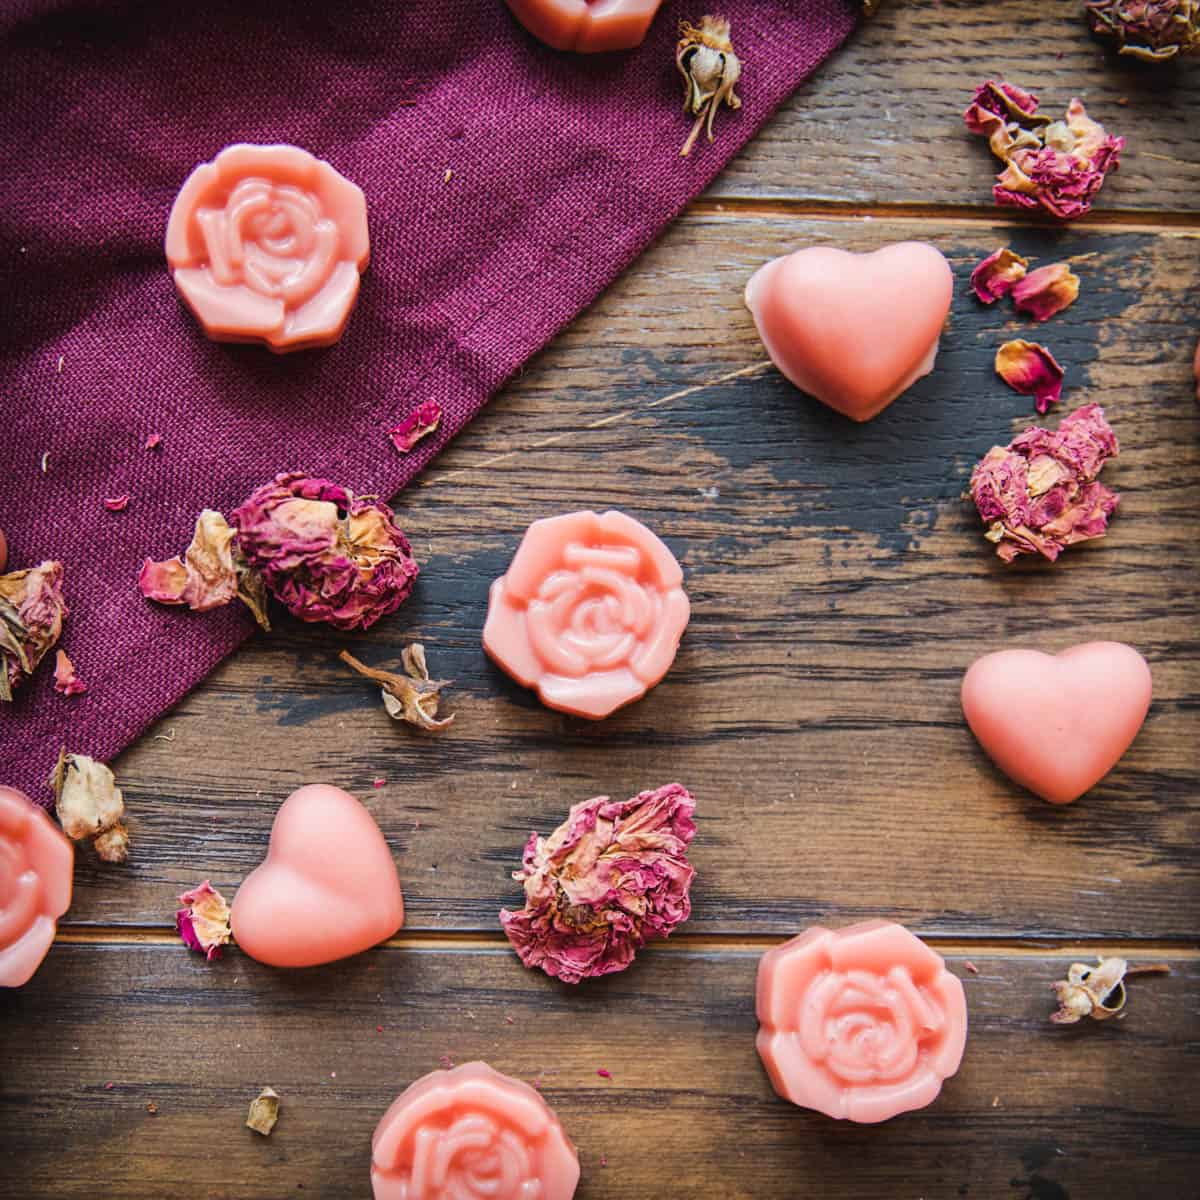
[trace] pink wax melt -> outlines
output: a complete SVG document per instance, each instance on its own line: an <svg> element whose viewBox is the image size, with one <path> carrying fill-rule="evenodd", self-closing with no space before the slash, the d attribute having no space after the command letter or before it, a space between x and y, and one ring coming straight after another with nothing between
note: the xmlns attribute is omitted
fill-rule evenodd
<svg viewBox="0 0 1200 1200"><path fill-rule="evenodd" d="M662 678L674 660L690 611L678 562L663 542L641 523L615 510L599 515L586 511L535 521L527 531L505 575L492 584L482 645L497 664L524 686L535 688L547 707L596 720L637 699Z"/></svg>
<svg viewBox="0 0 1200 1200"><path fill-rule="evenodd" d="M29 980L42 962L55 937L57 919L67 911L71 900L74 850L70 842L43 810L21 791L0 786L0 987L19 987Z"/></svg>
<svg viewBox="0 0 1200 1200"><path fill-rule="evenodd" d="M327 163L294 146L234 144L221 151L213 162L199 165L186 180L173 205L166 232L166 256L179 292L211 338L222 341L263 343L276 353L329 345L338 340L357 297L360 273L367 267L369 252L366 204L362 191Z"/></svg>
<svg viewBox="0 0 1200 1200"><path fill-rule="evenodd" d="M962 982L947 970L943 959L898 923L872 919L835 931L816 926L762 956L757 977L758 1052L776 1091L788 1101L838 1119L872 1124L930 1104L939 1094L944 1080L957 1072L965 1049L967 1014Z"/></svg>
<svg viewBox="0 0 1200 1200"><path fill-rule="evenodd" d="M403 924L404 909L399 878L388 845L371 815L353 796L331 785L313 784L297 789L281 806L274 821L267 856L239 888L232 905L231 922L235 942L250 956L271 966L302 967L329 962L359 953L392 936Z"/></svg>
<svg viewBox="0 0 1200 1200"><path fill-rule="evenodd" d="M968 724L985 751L1008 777L1053 804L1071 803L1099 782L1117 763L1142 726L1151 703L1151 671L1142 656L1130 646L1114 642L1091 642L1070 648L1055 656L1025 649L996 652L976 660L965 674L961 691L962 705Z"/></svg>
<svg viewBox="0 0 1200 1200"><path fill-rule="evenodd" d="M559 1121L540 1094L527 1084L504 1075L482 1062L473 1062L448 1070L434 1071L411 1085L389 1108L373 1133L371 1174L374 1200L572 1200L580 1175L578 1158Z"/></svg>
<svg viewBox="0 0 1200 1200"><path fill-rule="evenodd" d="M633 48L643 41L662 0L507 0L508 5L518 20L537 38L556 49L583 52L597 52Z"/></svg>
<svg viewBox="0 0 1200 1200"><path fill-rule="evenodd" d="M751 277L744 295L765 347L776 366L796 386L847 417L860 422L873 418L933 367L942 328L949 313L953 287L952 270L941 252L926 243L904 242L861 255L829 247L811 247L768 262Z"/></svg>

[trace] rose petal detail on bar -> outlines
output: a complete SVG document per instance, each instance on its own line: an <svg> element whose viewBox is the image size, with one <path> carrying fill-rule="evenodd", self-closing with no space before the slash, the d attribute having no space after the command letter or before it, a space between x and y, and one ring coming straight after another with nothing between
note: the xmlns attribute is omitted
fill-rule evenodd
<svg viewBox="0 0 1200 1200"><path fill-rule="evenodd" d="M1061 398L1064 371L1047 348L1039 344L1022 340L1015 340L1003 344L995 355L995 370L1005 382L1017 392L1034 397L1036 410L1041 414L1046 413L1050 405Z"/></svg>
<svg viewBox="0 0 1200 1200"><path fill-rule="evenodd" d="M420 440L436 431L440 424L443 408L435 401L426 401L398 425L388 430L388 436L399 453L409 453Z"/></svg>
<svg viewBox="0 0 1200 1200"><path fill-rule="evenodd" d="M1089 26L1095 34L1115 42L1119 48L1119 54L1151 62L1167 61L1177 56L1200 52L1200 0L1090 0L1085 5Z"/></svg>
<svg viewBox="0 0 1200 1200"><path fill-rule="evenodd" d="M976 296L982 303L990 305L1010 292L1015 284L1025 277L1028 260L1005 247L989 255L976 266L972 272L970 282Z"/></svg>
<svg viewBox="0 0 1200 1200"><path fill-rule="evenodd" d="M122 822L125 810L123 796L112 772L106 765L84 755L68 754L64 747L50 781L55 794L56 812L65 834L73 840L90 839L97 854L104 861L115 863L124 862L128 856L129 846L128 832Z"/></svg>
<svg viewBox="0 0 1200 1200"><path fill-rule="evenodd" d="M1035 269L1012 286L1012 297L1017 310L1033 316L1038 322L1043 322L1072 305L1079 295L1080 281L1066 263L1056 263Z"/></svg>
<svg viewBox="0 0 1200 1200"><path fill-rule="evenodd" d="M998 556L1008 563L1020 555L1037 553L1052 561L1070 544L1103 536L1120 497L1096 480L1106 460L1119 454L1118 441L1098 404L1084 406L1062 420L1056 432L1033 425L1004 447L994 446L974 468L969 488L981 519L989 526L985 538L996 544Z"/></svg>
<svg viewBox="0 0 1200 1200"><path fill-rule="evenodd" d="M547 839L532 833L524 851L523 867L512 876L525 887L525 909L499 913L502 926L523 964L569 983L626 969L645 942L666 937L690 915L689 889L695 873L686 855L695 832L693 796L677 782L618 803L601 796L573 806L566 820Z"/></svg>
<svg viewBox="0 0 1200 1200"><path fill-rule="evenodd" d="M689 155L702 129L706 127L707 141L713 142L712 129L716 111L724 103L734 110L740 109L742 101L733 91L741 76L741 63L732 46L729 21L722 17L704 16L697 27L684 20L679 27L680 36L676 51L676 65L684 84L684 112L697 116L693 127L680 152L685 157Z"/></svg>
<svg viewBox="0 0 1200 1200"><path fill-rule="evenodd" d="M64 617L69 613L62 594L63 565L56 561L44 561L36 567L0 575L0 701L11 701L13 690L32 674L45 655L59 641Z"/></svg>
<svg viewBox="0 0 1200 1200"><path fill-rule="evenodd" d="M382 699L389 716L431 732L443 732L454 720L454 714L439 720L437 715L441 692L453 681L430 679L423 647L420 643L415 643L402 651L402 661L407 674L403 675L368 667L345 650L339 656L351 669L382 686ZM384 780L376 780L376 787L383 786Z"/></svg>
<svg viewBox="0 0 1200 1200"><path fill-rule="evenodd" d="M56 654L56 661L54 675L54 687L56 692L68 696L83 694L88 690L86 684L77 676L74 665L64 650L59 649Z"/></svg>
<svg viewBox="0 0 1200 1200"><path fill-rule="evenodd" d="M221 947L231 941L230 908L222 895L206 880L196 887L180 895L179 900L183 907L176 911L176 925L180 937L189 948L205 955L208 962L220 957Z"/></svg>

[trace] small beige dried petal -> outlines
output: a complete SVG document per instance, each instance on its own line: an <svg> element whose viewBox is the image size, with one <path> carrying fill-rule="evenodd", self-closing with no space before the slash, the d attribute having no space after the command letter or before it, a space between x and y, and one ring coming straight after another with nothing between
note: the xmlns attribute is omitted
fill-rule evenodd
<svg viewBox="0 0 1200 1200"><path fill-rule="evenodd" d="M260 1093L250 1104L247 1119L245 1123L247 1127L264 1136L268 1136L272 1131L278 1119L280 1099L277 1093L270 1087L264 1087Z"/></svg>
<svg viewBox="0 0 1200 1200"><path fill-rule="evenodd" d="M125 809L122 793L111 770L105 765L85 755L68 754L63 748L50 781L56 796L56 812L65 834L73 840L91 839L96 852L105 862L124 862L128 855L129 841L127 831L121 822Z"/></svg>
<svg viewBox="0 0 1200 1200"><path fill-rule="evenodd" d="M1167 964L1150 964L1131 968L1125 959L1117 957L1102 958L1094 968L1082 963L1072 963L1068 969L1067 979L1052 984L1060 1007L1050 1017L1051 1022L1059 1024L1074 1024L1086 1018L1105 1020L1119 1015L1126 1005L1127 997L1124 982L1127 976L1146 973L1169 973Z"/></svg>
<svg viewBox="0 0 1200 1200"><path fill-rule="evenodd" d="M369 668L345 650L340 655L341 660L358 673L382 685L382 699L388 715L397 720L402 720L431 732L438 732L447 728L454 720L453 714L443 719L437 719L440 692L452 681L431 679L427 668L423 646L417 642L403 650L402 660L407 675Z"/></svg>
<svg viewBox="0 0 1200 1200"><path fill-rule="evenodd" d="M735 110L741 108L741 99L733 92L741 76L741 63L732 46L729 21L722 17L704 16L697 27L686 21L680 23L680 39L677 44L676 65L684 83L684 112L696 115L696 121L680 152L685 157L689 154L702 128L706 129L707 141L713 142L712 127L715 113L722 103Z"/></svg>

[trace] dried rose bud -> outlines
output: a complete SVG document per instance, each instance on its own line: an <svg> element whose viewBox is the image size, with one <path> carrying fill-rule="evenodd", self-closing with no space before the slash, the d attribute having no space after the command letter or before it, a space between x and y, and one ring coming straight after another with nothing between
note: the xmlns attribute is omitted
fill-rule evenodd
<svg viewBox="0 0 1200 1200"><path fill-rule="evenodd" d="M704 16L698 27L684 21L680 23L680 38L677 45L676 64L684 84L684 112L696 115L696 121L680 152L681 156L688 156L702 128L706 127L707 141L713 142L712 126L716 111L723 102L736 111L741 107L741 101L734 91L741 75L741 64L732 46L729 21L720 17Z"/></svg>
<svg viewBox="0 0 1200 1200"><path fill-rule="evenodd" d="M1015 284L1025 277L1028 260L1005 247L996 251L980 262L971 273L970 282L976 296L982 303L990 305L1010 292Z"/></svg>
<svg viewBox="0 0 1200 1200"><path fill-rule="evenodd" d="M280 1101L278 1094L271 1087L265 1087L249 1106L247 1119L245 1123L247 1127L264 1136L269 1136L278 1120Z"/></svg>
<svg viewBox="0 0 1200 1200"><path fill-rule="evenodd" d="M1002 344L995 356L995 370L1005 382L1017 392L1034 397L1036 410L1043 415L1051 405L1060 399L1064 374L1064 370L1045 346L1023 340L1015 340Z"/></svg>
<svg viewBox="0 0 1200 1200"><path fill-rule="evenodd" d="M1032 426L1013 440L1007 448L993 447L974 469L969 487L981 519L989 526L985 536L997 545L997 555L1009 563L1022 554L1039 553L1053 562L1067 545L1103 536L1120 498L1096 480L1105 462L1119 453L1118 442L1099 405L1084 406L1062 420L1056 432Z"/></svg>
<svg viewBox="0 0 1200 1200"><path fill-rule="evenodd" d="M0 701L11 701L13 689L31 675L47 652L56 644L61 633L62 622L68 611L62 593L63 565L56 561L45 561L36 567L0 576Z"/></svg>
<svg viewBox="0 0 1200 1200"><path fill-rule="evenodd" d="M1170 60L1178 55L1200 52L1200 0L1090 0L1084 5L1090 29L1098 35L1116 41L1120 53L1153 62Z"/></svg>
<svg viewBox="0 0 1200 1200"><path fill-rule="evenodd" d="M523 964L569 983L626 969L645 942L666 937L690 915L689 889L695 872L687 859L687 849L695 833L693 796L679 784L671 784L618 803L601 796L573 806L566 821L546 839L532 833L524 851L523 868L512 876L525 887L526 903L522 911L501 910L501 924Z"/></svg>
<svg viewBox="0 0 1200 1200"><path fill-rule="evenodd" d="M359 497L331 482L290 472L261 487L231 515L239 547L250 569L261 573L267 588L297 618L311 622L324 621L340 629L364 629L394 610L409 596L419 570L408 542L389 508L377 499Z"/></svg>
<svg viewBox="0 0 1200 1200"><path fill-rule="evenodd" d="M91 839L99 858L109 862L124 862L128 855L129 842L128 833L121 821L125 811L123 796L112 772L107 766L85 755L68 754L63 749L50 782L55 794L57 815L65 834L73 840Z"/></svg>
<svg viewBox="0 0 1200 1200"><path fill-rule="evenodd" d="M435 401L426 401L398 425L388 430L388 435L396 449L401 453L409 453L420 440L436 431L439 426L442 415L441 406Z"/></svg>
<svg viewBox="0 0 1200 1200"><path fill-rule="evenodd" d="M1015 284L1012 289L1012 298L1017 309L1032 316L1039 322L1045 321L1073 304L1079 295L1080 281L1066 263L1055 263L1036 269Z"/></svg>
<svg viewBox="0 0 1200 1200"><path fill-rule="evenodd" d="M74 665L64 651L59 649L56 654L56 662L54 676L54 687L56 692L68 696L72 696L85 693L87 689L86 684L77 676Z"/></svg>
<svg viewBox="0 0 1200 1200"><path fill-rule="evenodd" d="M176 911L176 925L180 937L189 948L205 955L208 962L220 957L220 948L231 941L230 908L223 896L212 887L208 879L196 887L180 895L179 900L183 907Z"/></svg>
<svg viewBox="0 0 1200 1200"><path fill-rule="evenodd" d="M423 647L420 643L415 643L402 651L402 661L407 675L402 675L368 667L344 650L339 657L355 671L381 685L383 703L390 717L432 732L439 732L447 728L454 720L453 714L439 721L437 715L441 691L452 681L430 679Z"/></svg>
<svg viewBox="0 0 1200 1200"><path fill-rule="evenodd" d="M1155 973L1170 973L1167 964L1150 964L1131 968L1123 958L1114 957L1101 958L1094 968L1082 963L1070 964L1066 980L1052 984L1060 1008L1049 1017L1055 1024L1074 1024L1085 1018L1104 1020L1120 1015L1127 1002L1124 980L1131 975Z"/></svg>

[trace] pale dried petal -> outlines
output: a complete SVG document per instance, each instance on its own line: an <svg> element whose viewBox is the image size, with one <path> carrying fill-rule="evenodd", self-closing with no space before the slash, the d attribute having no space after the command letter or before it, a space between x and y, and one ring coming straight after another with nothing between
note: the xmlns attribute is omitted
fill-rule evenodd
<svg viewBox="0 0 1200 1200"><path fill-rule="evenodd" d="M55 680L54 685L56 691L69 697L87 692L87 685L78 677L73 663L64 651L59 649L56 654L56 662L54 676Z"/></svg>
<svg viewBox="0 0 1200 1200"><path fill-rule="evenodd" d="M210 961L220 956L220 948L231 941L230 907L220 893L212 887L208 879L179 896L182 906L176 913L177 929L186 946L204 955Z"/></svg>
<svg viewBox="0 0 1200 1200"><path fill-rule="evenodd" d="M63 620L68 611L62 593L63 565L56 561L45 561L38 566L0 576L0 701L11 701L13 689L31 675L46 654L58 642Z"/></svg>
<svg viewBox="0 0 1200 1200"><path fill-rule="evenodd" d="M1125 980L1132 975L1170 973L1167 964L1150 964L1131 968L1125 959L1117 957L1101 957L1094 968L1082 963L1071 963L1067 973L1067 979L1052 984L1060 1008L1049 1017L1052 1022L1058 1024L1074 1024L1086 1018L1105 1020L1121 1015L1127 1003Z"/></svg>
<svg viewBox="0 0 1200 1200"><path fill-rule="evenodd" d="M280 1096L271 1088L266 1086L250 1104L247 1119L245 1123L247 1127L264 1136L269 1136L277 1122L280 1104Z"/></svg>
<svg viewBox="0 0 1200 1200"><path fill-rule="evenodd" d="M85 755L68 754L63 748L51 780L56 800L56 812L65 834L74 840L90 839L98 855L107 862L124 862L128 855L128 834L121 821L125 811L123 796L112 772L107 766Z"/></svg>
<svg viewBox="0 0 1200 1200"><path fill-rule="evenodd" d="M453 714L443 719L436 719L441 693L452 681L431 679L426 664L423 645L416 643L403 650L402 660L407 675L402 675L368 667L345 650L338 656L357 673L382 685L383 702L388 715L430 732L444 731L454 720Z"/></svg>

